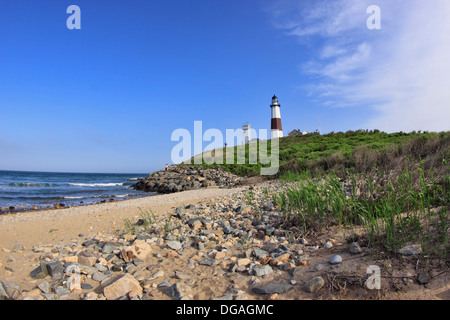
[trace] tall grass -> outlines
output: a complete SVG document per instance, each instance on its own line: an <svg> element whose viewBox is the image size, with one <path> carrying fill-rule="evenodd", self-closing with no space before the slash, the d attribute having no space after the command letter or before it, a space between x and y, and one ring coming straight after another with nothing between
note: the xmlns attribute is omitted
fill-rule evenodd
<svg viewBox="0 0 450 320"><path fill-rule="evenodd" d="M345 189L339 178L333 174L317 179L309 178L288 184L287 180L292 181L294 177L301 177L297 174L286 175L285 188L273 196L273 200L280 208L286 223L300 225L305 229L320 231L331 225L343 225L351 229L357 225L363 228L370 244L374 246L382 246L389 251L394 251L409 242L421 243L424 251L444 255L449 254L448 235L449 226L450 170L444 158L443 163L446 167L447 176L438 183L434 179L433 172L424 170L422 162L416 170L405 169L395 177L389 179L385 173L378 172L374 175L365 174L349 176L350 185Z"/></svg>

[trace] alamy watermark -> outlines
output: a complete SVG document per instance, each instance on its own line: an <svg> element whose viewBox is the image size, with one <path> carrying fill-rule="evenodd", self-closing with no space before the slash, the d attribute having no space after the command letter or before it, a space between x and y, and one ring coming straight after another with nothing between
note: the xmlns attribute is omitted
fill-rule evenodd
<svg viewBox="0 0 450 320"><path fill-rule="evenodd" d="M366 273L370 275L368 279L366 280L365 285L368 289L373 290L373 289L380 290L381 288L381 270L379 266L375 265L370 265L367 269Z"/></svg>
<svg viewBox="0 0 450 320"><path fill-rule="evenodd" d="M191 158L194 164L254 164L261 163L264 167L261 168L260 175L274 175L278 172L279 166L279 139L270 139L270 156L268 150L268 129L259 129L257 133L256 129L251 129L251 136L256 138L246 144L241 143L243 134L243 129L226 129L225 140L223 133L218 129L211 128L203 132L203 125L202 121L194 121L194 126L193 137L189 130L180 128L173 131L171 137L171 141L179 141L179 143L173 147L171 154L171 159L173 163L191 163ZM210 142L207 146L203 148L203 142ZM236 158L234 145L236 140L239 142L236 145ZM246 155L246 148L248 148L248 152ZM224 145L229 147L224 149Z"/></svg>
<svg viewBox="0 0 450 320"><path fill-rule="evenodd" d="M381 29L381 9L379 6L375 5L371 5L366 9L367 14L371 14L367 20L366 25L369 30L377 30Z"/></svg>
<svg viewBox="0 0 450 320"><path fill-rule="evenodd" d="M69 30L77 29L81 29L81 10L79 6L75 5L71 5L67 8L66 12L71 15L67 18L66 25Z"/></svg>

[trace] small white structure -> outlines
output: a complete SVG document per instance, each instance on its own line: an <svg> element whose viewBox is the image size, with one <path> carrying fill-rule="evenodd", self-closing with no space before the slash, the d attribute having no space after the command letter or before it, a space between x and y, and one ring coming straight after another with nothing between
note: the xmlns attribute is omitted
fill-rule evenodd
<svg viewBox="0 0 450 320"><path fill-rule="evenodd" d="M251 139L251 125L249 123L242 125L242 144L245 145L249 143Z"/></svg>
<svg viewBox="0 0 450 320"><path fill-rule="evenodd" d="M271 139L281 138L283 137L283 133L281 123L281 121L280 106L278 102L278 99L275 94L272 98L271 111Z"/></svg>
<svg viewBox="0 0 450 320"><path fill-rule="evenodd" d="M290 132L289 132L288 136L295 136L306 135L310 133L306 130L302 132L300 129L295 129Z"/></svg>

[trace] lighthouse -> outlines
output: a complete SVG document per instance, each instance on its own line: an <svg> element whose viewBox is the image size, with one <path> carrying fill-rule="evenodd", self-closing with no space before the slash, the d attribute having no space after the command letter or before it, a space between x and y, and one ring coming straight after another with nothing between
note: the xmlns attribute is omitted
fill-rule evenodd
<svg viewBox="0 0 450 320"><path fill-rule="evenodd" d="M280 106L278 102L278 99L275 94L272 98L271 111L271 139L282 138L283 136L281 121Z"/></svg>

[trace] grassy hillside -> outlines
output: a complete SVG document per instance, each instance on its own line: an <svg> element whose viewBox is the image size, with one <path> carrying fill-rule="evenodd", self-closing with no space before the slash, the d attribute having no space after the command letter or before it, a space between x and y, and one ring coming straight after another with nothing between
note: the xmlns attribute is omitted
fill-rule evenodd
<svg viewBox="0 0 450 320"><path fill-rule="evenodd" d="M425 158L431 153L441 155L441 159L450 159L450 132L434 133L425 132L399 133L388 133L377 131L359 130L345 132L331 133L324 135L314 134L292 137L287 137L280 139L279 152L280 169L276 177L288 177L293 174L320 175L332 171L339 175L350 173L364 172L370 168L384 166L395 158L409 156L416 160ZM224 169L240 176L260 175L261 163L249 164L248 158L249 148L247 144L245 152L246 158L245 164L225 164L220 165L214 164L210 165L203 163L203 167L215 167L220 166ZM235 163L237 163L237 147L234 147ZM268 141L268 151L270 156L270 141ZM223 153L225 158L225 149L221 149Z"/></svg>
<svg viewBox="0 0 450 320"><path fill-rule="evenodd" d="M279 152L280 168L278 174L270 178L280 178L283 188L272 195L274 203L284 216L285 224L290 224L306 230L320 232L332 225L345 225L347 229L364 228L366 241L376 249L393 253L409 243L419 244L423 252L449 261L450 247L449 241L450 221L449 208L450 200L450 132L434 133L395 133L389 134L378 131L364 131L360 130L319 135L315 134L280 139ZM247 160L246 164L227 164L219 166L233 173L243 176L260 174L261 163L249 165ZM204 163L204 167L216 167L220 165L208 165ZM245 154L248 159L248 145ZM235 161L237 160L235 147Z"/></svg>

